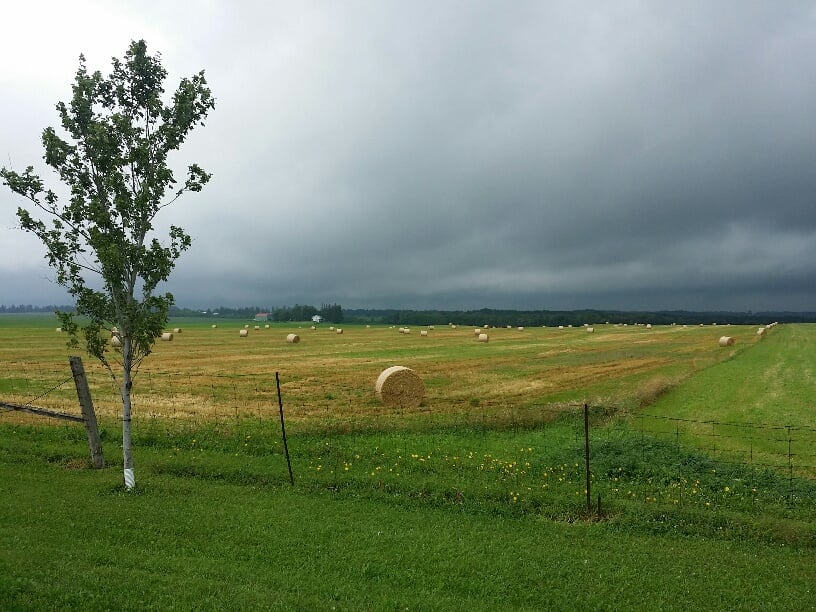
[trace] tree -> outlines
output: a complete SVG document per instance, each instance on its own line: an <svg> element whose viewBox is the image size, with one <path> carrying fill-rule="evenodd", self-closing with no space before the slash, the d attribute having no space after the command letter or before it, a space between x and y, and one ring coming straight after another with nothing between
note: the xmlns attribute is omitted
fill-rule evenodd
<svg viewBox="0 0 816 612"><path fill-rule="evenodd" d="M194 126L201 124L215 103L202 71L181 81L171 99L165 104L163 83L167 75L159 54L148 56L145 40L132 41L122 61L112 58L112 71L106 79L99 71L89 74L81 54L69 104L56 104L66 140L51 126L43 131L44 160L70 190L70 197L62 203L52 190L47 189L31 165L22 174L2 167L0 176L10 189L30 201L45 221L20 206L17 213L22 229L37 236L45 246L48 263L56 272L56 280L74 298L76 314L83 315L81 326L70 312L56 312L74 347L80 330L89 354L99 359L121 389L124 479L127 490L135 486L131 441L131 425L133 377L165 326L173 298L172 293L156 294L158 284L167 280L180 254L191 246L191 238L180 228L172 225L164 245L156 236L153 223L158 213L186 192L199 192L212 176L195 164L188 166L186 180L179 189L168 161L168 153L178 149Z"/></svg>

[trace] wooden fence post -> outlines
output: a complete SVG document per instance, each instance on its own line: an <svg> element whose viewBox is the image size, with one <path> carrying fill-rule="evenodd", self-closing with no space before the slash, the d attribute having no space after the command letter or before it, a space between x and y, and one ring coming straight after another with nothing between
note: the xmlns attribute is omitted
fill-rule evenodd
<svg viewBox="0 0 816 612"><path fill-rule="evenodd" d="M80 404L88 440L93 468L99 469L105 466L101 442L98 431L97 421L86 376L81 358L77 356L70 356L69 360Z"/></svg>

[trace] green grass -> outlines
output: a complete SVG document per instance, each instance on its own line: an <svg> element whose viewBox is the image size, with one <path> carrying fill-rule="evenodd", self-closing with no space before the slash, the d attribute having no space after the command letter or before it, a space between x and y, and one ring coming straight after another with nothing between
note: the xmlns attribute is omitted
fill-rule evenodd
<svg viewBox="0 0 816 612"><path fill-rule="evenodd" d="M143 483L136 494L125 494L117 484L118 469L78 470L69 455L82 456L82 445L46 432L4 430L0 469L0 606L6 609L236 609L259 608L306 609L565 609L805 609L814 602L813 548L799 544L655 529L641 517L644 529L629 521L547 521L538 514L488 511L416 498L409 500L371 494L355 487L336 489L299 483L294 489L281 481L279 465L265 480L171 475L154 449L142 452ZM27 448L39 436L39 455L26 461L13 460L13 449ZM204 453L216 465L226 465L226 454ZM14 443L14 435L29 439ZM411 476L417 487L422 478Z"/></svg>

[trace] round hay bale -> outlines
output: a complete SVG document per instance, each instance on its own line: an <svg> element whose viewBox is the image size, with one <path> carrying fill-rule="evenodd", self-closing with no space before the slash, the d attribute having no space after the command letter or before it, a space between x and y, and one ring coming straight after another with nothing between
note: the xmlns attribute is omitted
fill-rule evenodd
<svg viewBox="0 0 816 612"><path fill-rule="evenodd" d="M59 328L56 328L56 332L58 333L62 333L62 331L63 331L61 327L57 327Z"/></svg>
<svg viewBox="0 0 816 612"><path fill-rule="evenodd" d="M270 327L270 325L269 324L265 324L264 327L265 329L269 329Z"/></svg>
<svg viewBox="0 0 816 612"><path fill-rule="evenodd" d="M163 341L172 341L173 339L173 333L169 332L166 332L162 334L161 339Z"/></svg>
<svg viewBox="0 0 816 612"><path fill-rule="evenodd" d="M259 330L260 328L260 326L259 325L255 325L254 328L255 330Z"/></svg>
<svg viewBox="0 0 816 612"><path fill-rule="evenodd" d="M563 330L564 328L564 326L563 325L559 325L558 328L559 330Z"/></svg>
<svg viewBox="0 0 816 612"><path fill-rule="evenodd" d="M478 337L482 332L482 329L480 328L475 328L474 331L474 335Z"/></svg>
<svg viewBox="0 0 816 612"><path fill-rule="evenodd" d="M343 329L341 328L337 328L336 331L337 334L343 334Z"/></svg>
<svg viewBox="0 0 816 612"><path fill-rule="evenodd" d="M594 327L586 327L586 332L589 333L594 333Z"/></svg>
<svg viewBox="0 0 816 612"><path fill-rule="evenodd" d="M182 329L180 328L174 328L173 331L173 333L178 334L182 333Z"/></svg>
<svg viewBox="0 0 816 612"><path fill-rule="evenodd" d="M421 379L414 370L403 366L392 366L382 371L375 384L376 397L385 405L403 407L416 407L420 405L424 397L424 385Z"/></svg>
<svg viewBox="0 0 816 612"><path fill-rule="evenodd" d="M452 324L454 325L451 325L452 330L453 329L457 329L458 326L456 324Z"/></svg>
<svg viewBox="0 0 816 612"><path fill-rule="evenodd" d="M311 328L311 330L316 330L316 326L314 325L312 325Z"/></svg>
<svg viewBox="0 0 816 612"><path fill-rule="evenodd" d="M761 336L765 334L766 328L762 327L764 328L759 328L757 331L757 335L759 335Z"/></svg>
<svg viewBox="0 0 816 612"><path fill-rule="evenodd" d="M300 342L300 338L297 334L291 333L287 335L286 339L287 343L298 343Z"/></svg>
<svg viewBox="0 0 816 612"><path fill-rule="evenodd" d="M335 331L335 327L334 326L330 326L329 329L329 331Z"/></svg>
<svg viewBox="0 0 816 612"><path fill-rule="evenodd" d="M429 328L431 330L435 329L435 326L434 325L430 325Z"/></svg>
<svg viewBox="0 0 816 612"><path fill-rule="evenodd" d="M420 333L421 336L428 336L428 331L426 330L421 330Z"/></svg>
<svg viewBox="0 0 816 612"><path fill-rule="evenodd" d="M239 335L241 337L247 337L248 335L248 329L245 328L240 330Z"/></svg>
<svg viewBox="0 0 816 612"><path fill-rule="evenodd" d="M726 336L722 336L719 340L719 346L724 347L733 345L735 343L735 339L732 337Z"/></svg>
<svg viewBox="0 0 816 612"><path fill-rule="evenodd" d="M525 328L522 326L520 326L516 329L519 331L524 331Z"/></svg>
<svg viewBox="0 0 816 612"><path fill-rule="evenodd" d="M484 333L482 333L478 335L478 342L488 342L489 340L488 334Z"/></svg>
<svg viewBox="0 0 816 612"><path fill-rule="evenodd" d="M217 325L216 324L212 324L211 327L212 329L216 329L217 327Z"/></svg>
<svg viewBox="0 0 816 612"><path fill-rule="evenodd" d="M120 337L117 335L112 335L110 341L111 346L116 347L121 347L122 345Z"/></svg>
<svg viewBox="0 0 816 612"><path fill-rule="evenodd" d="M653 328L652 327L652 324L646 324L646 328L649 329Z"/></svg>
<svg viewBox="0 0 816 612"><path fill-rule="evenodd" d="M248 329L249 327L248 323L247 325L246 323L244 326L245 329Z"/></svg>

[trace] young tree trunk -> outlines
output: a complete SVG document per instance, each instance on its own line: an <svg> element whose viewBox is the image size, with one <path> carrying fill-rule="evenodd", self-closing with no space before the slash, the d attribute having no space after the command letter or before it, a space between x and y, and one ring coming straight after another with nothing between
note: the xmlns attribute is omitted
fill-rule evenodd
<svg viewBox="0 0 816 612"><path fill-rule="evenodd" d="M131 411L132 407L131 403L132 377L132 359L129 357L130 353L130 338L125 337L123 340L123 367L121 393L123 405L122 412L122 436L123 456L124 482L126 490L132 490L135 486L135 476L133 468L132 446L131 439Z"/></svg>

